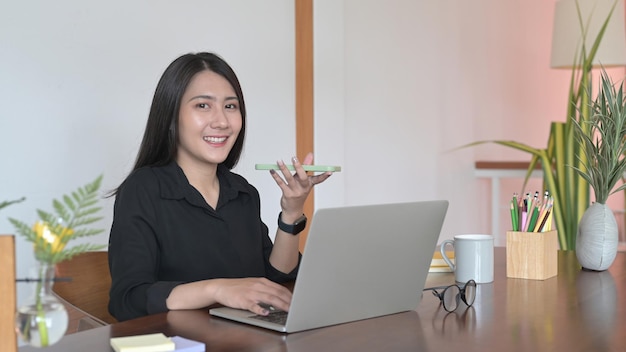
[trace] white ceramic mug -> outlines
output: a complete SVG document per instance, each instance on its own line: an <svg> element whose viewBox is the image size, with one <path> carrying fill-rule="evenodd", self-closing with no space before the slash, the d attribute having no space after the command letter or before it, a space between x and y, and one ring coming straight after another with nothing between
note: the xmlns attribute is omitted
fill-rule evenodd
<svg viewBox="0 0 626 352"><path fill-rule="evenodd" d="M454 236L454 240L446 240L442 242L440 249L443 259L450 267L455 274L455 281L464 283L472 279L477 283L488 283L493 282L494 272L494 243L493 236L482 234L464 234ZM453 246L455 261L454 264L446 255L446 245Z"/></svg>

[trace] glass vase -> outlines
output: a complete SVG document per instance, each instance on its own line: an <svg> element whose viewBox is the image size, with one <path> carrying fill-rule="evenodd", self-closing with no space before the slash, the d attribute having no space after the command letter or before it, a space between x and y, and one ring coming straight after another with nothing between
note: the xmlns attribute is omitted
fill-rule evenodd
<svg viewBox="0 0 626 352"><path fill-rule="evenodd" d="M33 287L33 294L26 300L25 304L18 307L16 317L16 329L21 339L26 343L32 346L39 347L45 347L53 344L59 341L64 335L68 326L68 314L64 306L56 297L52 292L52 286L54 282L55 273L55 269L54 265L39 262L37 268L36 279L30 283Z"/></svg>

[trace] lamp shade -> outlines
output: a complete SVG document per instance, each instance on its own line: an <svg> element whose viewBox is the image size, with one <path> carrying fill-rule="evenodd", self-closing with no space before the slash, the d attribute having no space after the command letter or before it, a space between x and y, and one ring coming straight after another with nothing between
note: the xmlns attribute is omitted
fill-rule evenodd
<svg viewBox="0 0 626 352"><path fill-rule="evenodd" d="M558 0L555 5L554 23L552 41L551 68L573 68L579 56L582 45L583 30L577 9L577 1L579 7L583 25L587 30L585 41L585 49L588 54L598 33L609 14L615 0ZM626 31L624 19L625 15L624 0L618 0L595 56L593 65L606 67L626 65Z"/></svg>

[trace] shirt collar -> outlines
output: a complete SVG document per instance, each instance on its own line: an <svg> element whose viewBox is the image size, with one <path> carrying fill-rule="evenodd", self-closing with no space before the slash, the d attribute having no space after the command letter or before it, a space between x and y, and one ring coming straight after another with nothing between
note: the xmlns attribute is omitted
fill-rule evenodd
<svg viewBox="0 0 626 352"><path fill-rule="evenodd" d="M155 168L159 170L157 171L163 176L159 178L161 193L161 197L167 199L186 199L190 202L195 203L194 201L197 197L198 192L189 182L182 169L174 161L164 166ZM239 192L249 193L248 189L244 183L232 173L229 169L222 165L218 165L217 175L220 182L220 198L219 203L221 204L237 197Z"/></svg>

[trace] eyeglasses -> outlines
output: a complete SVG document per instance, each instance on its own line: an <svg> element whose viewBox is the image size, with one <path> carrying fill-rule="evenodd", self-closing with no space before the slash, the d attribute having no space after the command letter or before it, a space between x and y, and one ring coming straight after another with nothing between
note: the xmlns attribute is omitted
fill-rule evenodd
<svg viewBox="0 0 626 352"><path fill-rule="evenodd" d="M469 308L474 302L476 294L476 283L474 280L470 280L462 287L456 284L448 286L442 286L429 288L425 288L424 291L431 290L433 294L439 298L445 310L449 312L455 311L458 307L461 299ZM441 293L437 290L443 290Z"/></svg>

